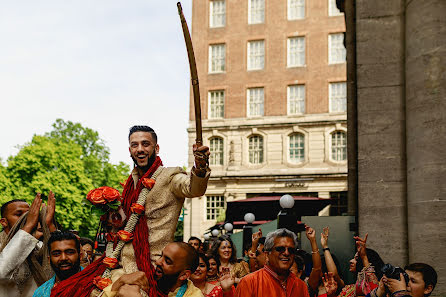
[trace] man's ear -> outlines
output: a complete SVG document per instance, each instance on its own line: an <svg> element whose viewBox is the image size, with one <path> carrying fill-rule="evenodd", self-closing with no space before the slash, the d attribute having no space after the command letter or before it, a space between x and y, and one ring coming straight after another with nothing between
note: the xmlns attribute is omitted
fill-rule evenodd
<svg viewBox="0 0 446 297"><path fill-rule="evenodd" d="M184 270L180 275L178 279L181 281L185 281L186 280L190 277L191 273L191 271L189 270Z"/></svg>
<svg viewBox="0 0 446 297"><path fill-rule="evenodd" d="M6 218L1 218L0 221L1 226L2 224L2 226L4 230L7 226L8 228L8 220L7 222Z"/></svg>
<svg viewBox="0 0 446 297"><path fill-rule="evenodd" d="M426 287L425 287L424 291L424 295L428 295L429 294L433 291L433 287L431 284L429 285Z"/></svg>
<svg viewBox="0 0 446 297"><path fill-rule="evenodd" d="M155 149L156 154L158 155L159 153L159 146L160 145L156 144Z"/></svg>

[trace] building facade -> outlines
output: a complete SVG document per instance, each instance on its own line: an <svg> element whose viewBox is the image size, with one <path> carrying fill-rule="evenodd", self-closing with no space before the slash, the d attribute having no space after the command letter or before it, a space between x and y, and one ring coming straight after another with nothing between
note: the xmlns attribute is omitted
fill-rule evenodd
<svg viewBox="0 0 446 297"><path fill-rule="evenodd" d="M332 205L319 211L325 214L339 215L347 211L347 178L346 53L344 45L345 24L343 15L336 7L335 0L213 0L207 1L193 0L192 35L200 83L200 90L203 125L203 141L211 150L210 165L212 172L206 195L197 199L187 199L185 204L184 237L200 236L220 218L228 201L250 198L258 196L280 196L285 194L333 199ZM191 92L190 122L188 132L190 146L195 142L195 129L193 96ZM188 166L192 167L193 157L190 153Z"/></svg>

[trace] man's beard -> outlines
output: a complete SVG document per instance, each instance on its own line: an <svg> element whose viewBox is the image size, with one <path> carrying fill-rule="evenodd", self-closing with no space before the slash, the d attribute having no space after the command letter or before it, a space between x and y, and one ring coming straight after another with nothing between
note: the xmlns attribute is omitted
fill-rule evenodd
<svg viewBox="0 0 446 297"><path fill-rule="evenodd" d="M143 171L144 173L148 171L148 169L152 166L156 159L156 152L154 151L150 157L149 156L148 162L146 166L138 166L137 160L132 156L131 157L135 165L135 167L137 167Z"/></svg>
<svg viewBox="0 0 446 297"><path fill-rule="evenodd" d="M51 260L50 263L52 268L56 275L61 281L67 279L75 274L80 271L80 258L78 258L77 262L74 263L70 269L66 270L61 270L59 267L59 265L66 264L72 264L67 261L62 262L57 265L53 264L53 263Z"/></svg>
<svg viewBox="0 0 446 297"><path fill-rule="evenodd" d="M175 285L181 272L178 272L178 273L170 275L163 274L163 276L158 280L157 281L158 288L163 292L165 293L169 292L171 288Z"/></svg>

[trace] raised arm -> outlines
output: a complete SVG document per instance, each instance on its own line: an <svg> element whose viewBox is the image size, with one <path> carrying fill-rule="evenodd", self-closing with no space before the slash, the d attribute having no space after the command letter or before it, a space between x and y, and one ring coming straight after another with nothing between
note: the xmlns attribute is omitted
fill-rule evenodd
<svg viewBox="0 0 446 297"><path fill-rule="evenodd" d="M256 269L255 258L256 260L256 253L259 240L262 236L262 232L260 228L259 227L259 231L252 234L252 243L251 248L248 253L249 259L249 268L251 272L254 272Z"/></svg>
<svg viewBox="0 0 446 297"><path fill-rule="evenodd" d="M308 280L308 283L313 290L317 291L319 283L319 281L321 277L321 260L316 240L315 231L314 229L306 225L305 228L305 232L307 237L310 242L312 251L312 257L313 267Z"/></svg>
<svg viewBox="0 0 446 297"><path fill-rule="evenodd" d="M338 288L343 288L345 285L344 281L341 279L338 273L337 268L333 259L330 251L328 246L329 228L330 227L326 227L324 228L323 229L323 233L321 233L321 246L322 246L325 259L325 262L327 267L327 271L332 273L333 277L337 284Z"/></svg>

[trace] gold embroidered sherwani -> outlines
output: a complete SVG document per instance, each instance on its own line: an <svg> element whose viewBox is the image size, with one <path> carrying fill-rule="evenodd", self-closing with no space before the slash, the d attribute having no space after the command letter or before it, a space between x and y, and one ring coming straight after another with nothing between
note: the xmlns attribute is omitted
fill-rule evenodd
<svg viewBox="0 0 446 297"><path fill-rule="evenodd" d="M163 167L157 176L155 185L151 190L146 200L145 211L149 232L150 257L153 264L161 255L162 250L166 245L174 240L174 234L178 220L185 198L199 197L205 194L210 173L210 168L203 178L197 176L192 172L188 174L180 167ZM120 263L123 269L116 269L112 271L112 282L116 281L121 275L132 273L138 271L132 243L128 242L124 247L121 253L121 259ZM139 178L136 168L131 173L136 187ZM104 296L114 296L110 293L111 285L104 290Z"/></svg>

